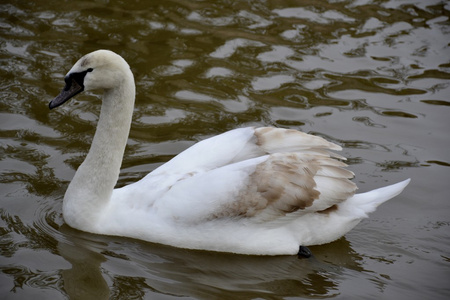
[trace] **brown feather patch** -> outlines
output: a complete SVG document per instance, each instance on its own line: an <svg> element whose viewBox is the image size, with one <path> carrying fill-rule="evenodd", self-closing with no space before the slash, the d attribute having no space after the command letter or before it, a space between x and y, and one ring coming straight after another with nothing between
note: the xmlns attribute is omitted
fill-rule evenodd
<svg viewBox="0 0 450 300"><path fill-rule="evenodd" d="M348 179L354 177L351 171L345 170L346 164L334 159L332 154L328 150L340 150L339 146L329 142L324 139L293 130L269 128L257 128L255 131L256 143L261 149L270 154L264 162L260 163L249 177L245 187L238 194L235 200L224 204L213 213L210 219L226 217L230 218L241 217L253 218L258 222L270 220L296 212L296 216L306 213L316 212L325 214L338 210L338 204L352 196L356 188L355 184Z"/></svg>
<svg viewBox="0 0 450 300"><path fill-rule="evenodd" d="M316 184L313 177L319 168L312 163L306 163L299 160L297 155L293 154L273 154L265 162L258 165L255 171L251 176L246 190L242 191L237 202L242 204L239 210L248 210L245 214L248 217L254 216L265 209L270 209L277 215L282 215L296 211L311 206L314 200L318 198L320 194L315 188Z"/></svg>

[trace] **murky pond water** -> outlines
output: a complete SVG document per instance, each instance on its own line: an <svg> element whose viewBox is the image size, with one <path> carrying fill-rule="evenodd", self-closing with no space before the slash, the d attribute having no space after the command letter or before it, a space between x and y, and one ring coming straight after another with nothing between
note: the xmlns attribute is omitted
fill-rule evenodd
<svg viewBox="0 0 450 300"><path fill-rule="evenodd" d="M369 299L448 299L450 295L450 157L449 153L450 105L450 3L443 1L424 0L386 1L359 0L299 1L191 1L19 1L9 0L0 4L0 295L4 299L191 299L285 299L316 298ZM48 102L62 89L64 76L79 56L100 48L110 49L122 55L131 65L137 84L137 99L131 132L118 186L134 182L195 142L233 128L266 125L296 129L322 136L343 146L361 192L411 177L413 181L402 194L381 207L342 239L327 245L312 247L314 258L300 260L295 257L254 257L178 249L129 239L93 235L74 230L64 224L61 213L62 198L67 185L88 149L95 129L100 103L98 95L84 94L56 110L48 111Z"/></svg>

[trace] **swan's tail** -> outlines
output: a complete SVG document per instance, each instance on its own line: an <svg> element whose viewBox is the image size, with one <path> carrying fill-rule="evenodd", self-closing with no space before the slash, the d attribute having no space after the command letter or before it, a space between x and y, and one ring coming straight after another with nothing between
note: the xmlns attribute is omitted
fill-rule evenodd
<svg viewBox="0 0 450 300"><path fill-rule="evenodd" d="M388 200L396 196L402 192L405 187L410 183L410 178L401 182L388 186L376 189L365 193L357 194L347 200L344 205L347 206L344 208L352 210L354 214L355 213L361 214L361 217L367 217L367 214L373 212L379 205ZM358 210L357 212L353 210Z"/></svg>

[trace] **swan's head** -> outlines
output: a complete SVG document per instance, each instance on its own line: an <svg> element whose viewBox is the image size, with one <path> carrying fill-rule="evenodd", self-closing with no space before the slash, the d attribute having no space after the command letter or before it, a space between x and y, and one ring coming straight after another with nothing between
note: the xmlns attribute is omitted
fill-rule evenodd
<svg viewBox="0 0 450 300"><path fill-rule="evenodd" d="M61 105L79 93L85 90L90 90L101 89L106 90L118 87L122 83L124 78L131 73L129 66L121 56L109 50L97 50L86 55L77 61L65 77L65 86L58 96L49 103L49 108L51 109Z"/></svg>

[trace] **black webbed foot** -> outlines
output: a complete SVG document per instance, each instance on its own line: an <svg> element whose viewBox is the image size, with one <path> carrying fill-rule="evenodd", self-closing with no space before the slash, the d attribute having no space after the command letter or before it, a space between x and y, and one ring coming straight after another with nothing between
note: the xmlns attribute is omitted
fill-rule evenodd
<svg viewBox="0 0 450 300"><path fill-rule="evenodd" d="M305 246L300 246L299 248L298 257L301 258L310 258L312 255L311 251Z"/></svg>

